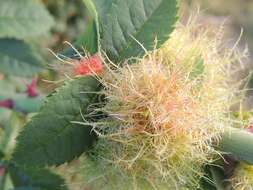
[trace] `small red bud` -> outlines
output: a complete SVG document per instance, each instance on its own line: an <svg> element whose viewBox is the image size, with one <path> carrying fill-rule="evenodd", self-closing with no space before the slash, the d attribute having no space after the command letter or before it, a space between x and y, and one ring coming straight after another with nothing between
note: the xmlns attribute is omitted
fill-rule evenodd
<svg viewBox="0 0 253 190"><path fill-rule="evenodd" d="M87 58L81 58L81 60L75 65L74 70L74 74L77 75L87 75L98 74L102 72L103 67L101 59L97 54L96 54L92 56Z"/></svg>

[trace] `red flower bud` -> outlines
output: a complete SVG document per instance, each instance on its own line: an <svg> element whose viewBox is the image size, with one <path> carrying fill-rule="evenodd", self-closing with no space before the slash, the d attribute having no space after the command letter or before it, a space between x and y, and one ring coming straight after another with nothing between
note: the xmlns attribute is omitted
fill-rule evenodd
<svg viewBox="0 0 253 190"><path fill-rule="evenodd" d="M37 84L37 80L38 79L34 78L31 83L26 86L26 92L28 97L34 97L38 96L37 89L36 88Z"/></svg>

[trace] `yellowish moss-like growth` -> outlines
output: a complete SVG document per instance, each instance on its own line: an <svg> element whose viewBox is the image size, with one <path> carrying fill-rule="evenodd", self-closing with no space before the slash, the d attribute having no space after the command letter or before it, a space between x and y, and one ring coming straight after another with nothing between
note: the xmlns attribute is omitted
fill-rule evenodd
<svg viewBox="0 0 253 190"><path fill-rule="evenodd" d="M234 174L231 179L231 181L232 185L235 190L252 190L253 186L253 166L246 163L240 163L236 168L234 172Z"/></svg>
<svg viewBox="0 0 253 190"><path fill-rule="evenodd" d="M86 173L86 183L93 189L172 189L178 190L198 188L199 180L202 176L202 166L213 161L215 155L220 154L213 147L218 141L225 127L233 126L233 120L228 117L229 109L234 100L234 91L232 87L228 87L227 82L230 64L237 58L232 49L226 50L222 49L221 36L221 31L213 31L209 28L203 28L192 21L185 25L179 23L167 42L160 48L146 54L142 59L137 60L135 64L116 66L112 63L106 63L107 68L100 80L105 87L103 92L106 98L106 104L101 110L108 114L109 118L93 124L94 130L98 135L98 143L84 162L84 169Z"/></svg>

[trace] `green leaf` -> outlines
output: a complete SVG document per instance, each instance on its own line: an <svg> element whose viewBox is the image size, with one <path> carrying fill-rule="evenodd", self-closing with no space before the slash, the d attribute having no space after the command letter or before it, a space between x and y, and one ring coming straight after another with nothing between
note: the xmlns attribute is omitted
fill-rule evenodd
<svg viewBox="0 0 253 190"><path fill-rule="evenodd" d="M82 121L80 111L84 114L89 114L90 111L89 106L95 101L97 97L95 93L100 89L98 81L92 77L84 77L67 82L67 83L50 96L49 96L38 114L34 117L31 120L25 127L25 128L17 138L17 146L13 155L13 161L21 165L37 166L52 165L58 165L70 161L79 156L85 151L88 150L91 146L95 137L91 132L91 127L75 124L70 121Z"/></svg>
<svg viewBox="0 0 253 190"><path fill-rule="evenodd" d="M33 190L37 189L50 190L67 190L64 179L58 175L53 173L47 169L40 169L30 168L22 169L13 165L8 166L8 170L10 173L11 178L15 188L20 188L27 189L31 188Z"/></svg>
<svg viewBox="0 0 253 190"><path fill-rule="evenodd" d="M210 170L212 177L213 182L217 190L223 190L225 189L224 184L224 182L225 178L224 173L221 168L215 167L216 166L212 166L211 165Z"/></svg>
<svg viewBox="0 0 253 190"><path fill-rule="evenodd" d="M94 22L93 20L92 22L88 24L86 29L84 33L78 38L75 44L82 47L86 50L91 54L93 54L97 52L98 50L97 33L95 20Z"/></svg>
<svg viewBox="0 0 253 190"><path fill-rule="evenodd" d="M37 73L42 70L42 66L40 57L33 50L30 46L22 41L13 39L0 39L0 73L8 74L12 75L21 76L31 76Z"/></svg>
<svg viewBox="0 0 253 190"><path fill-rule="evenodd" d="M219 149L225 152L226 153L231 154L237 158L241 160L243 160L251 164L253 164L253 134L244 130L233 128L231 129L227 129L222 137L222 138L219 144Z"/></svg>
<svg viewBox="0 0 253 190"><path fill-rule="evenodd" d="M34 37L44 34L49 31L53 24L53 20L46 9L39 1L35 0L2 0L0 3L0 37L13 37L18 39L22 39Z"/></svg>
<svg viewBox="0 0 253 190"><path fill-rule="evenodd" d="M88 10L90 21L87 25L85 30L84 33L79 36L74 43L74 45L77 49L81 51L84 50L81 48L84 48L88 53L92 55L99 51L99 38L100 38L99 34L99 30L97 13L95 9L94 5L92 2L92 0L83 0ZM76 57L76 53L72 48L68 48L62 52L59 56L63 55L68 57L72 58Z"/></svg>
<svg viewBox="0 0 253 190"><path fill-rule="evenodd" d="M144 51L136 41L136 40L144 46L148 50L152 50L155 45L155 40L157 40L157 48L161 45L169 38L169 34L173 31L175 22L177 21L177 0L106 0L92 0L97 11L93 14L98 16L100 40L102 50L105 51L112 60L121 61L128 58L144 54ZM92 8L90 0L84 0L84 2Z"/></svg>
<svg viewBox="0 0 253 190"><path fill-rule="evenodd" d="M201 189L210 190L225 190L224 181L225 181L225 177L224 173L220 167L211 165L207 165L204 167L205 175L201 180L200 182L201 186Z"/></svg>

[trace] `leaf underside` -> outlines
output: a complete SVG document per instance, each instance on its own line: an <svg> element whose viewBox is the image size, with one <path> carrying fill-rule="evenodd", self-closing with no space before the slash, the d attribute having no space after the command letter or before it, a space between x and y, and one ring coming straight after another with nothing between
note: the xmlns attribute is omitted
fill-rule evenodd
<svg viewBox="0 0 253 190"><path fill-rule="evenodd" d="M70 161L79 156L86 150L90 148L95 137L91 133L91 127L75 124L71 121L81 121L81 111L84 115L89 113L89 107L97 96L93 93L99 90L98 81L92 77L85 77L72 80L59 89L46 100L39 113L28 122L24 129L18 137L17 140L17 146L13 155L13 161L20 165L38 166L51 165L58 165Z"/></svg>

